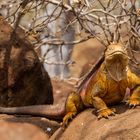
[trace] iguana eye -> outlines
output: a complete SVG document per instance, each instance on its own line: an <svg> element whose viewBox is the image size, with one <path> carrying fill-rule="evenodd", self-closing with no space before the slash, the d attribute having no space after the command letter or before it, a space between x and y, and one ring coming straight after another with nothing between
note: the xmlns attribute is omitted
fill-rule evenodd
<svg viewBox="0 0 140 140"><path fill-rule="evenodd" d="M109 51L113 50L113 47L109 47L108 49Z"/></svg>

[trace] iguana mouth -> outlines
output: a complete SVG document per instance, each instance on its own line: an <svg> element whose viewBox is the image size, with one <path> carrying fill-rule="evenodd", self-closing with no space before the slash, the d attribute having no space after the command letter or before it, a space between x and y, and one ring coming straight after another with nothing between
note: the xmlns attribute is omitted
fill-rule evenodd
<svg viewBox="0 0 140 140"><path fill-rule="evenodd" d="M126 57L127 57L129 56L125 53L127 52L120 51L113 51L115 52L108 53L106 57L106 58L117 55L122 55Z"/></svg>

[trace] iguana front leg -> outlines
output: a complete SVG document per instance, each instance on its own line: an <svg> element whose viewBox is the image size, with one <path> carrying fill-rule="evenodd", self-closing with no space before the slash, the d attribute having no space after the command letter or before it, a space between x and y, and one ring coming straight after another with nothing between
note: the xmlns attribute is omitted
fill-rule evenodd
<svg viewBox="0 0 140 140"><path fill-rule="evenodd" d="M92 100L93 107L97 109L98 117L98 119L103 118L101 117L108 118L108 116L113 115L115 115L115 109L109 109L103 100L99 97L94 96L93 95Z"/></svg>
<svg viewBox="0 0 140 140"><path fill-rule="evenodd" d="M106 81L104 75L100 76L102 77L97 77L98 81L93 85L93 84L90 85L89 90L89 94L87 94L87 96L85 97L87 97L85 101L90 104L96 109L97 109L98 117L99 119L103 117L106 118L108 118L108 116L113 115L115 114L115 110L111 109L109 109L103 99L104 97L108 96L107 91L107 86Z"/></svg>
<svg viewBox="0 0 140 140"><path fill-rule="evenodd" d="M75 92L72 92L67 99L66 104L66 115L64 116L62 125L63 127L67 126L68 123L70 119L72 119L77 113L83 109L83 104L81 98L79 94Z"/></svg>
<svg viewBox="0 0 140 140"><path fill-rule="evenodd" d="M129 70L128 73L128 86L130 89L130 97L128 101L127 100L127 105L128 103L130 107L134 107L138 105L140 105L140 78L138 77L133 73Z"/></svg>
<svg viewBox="0 0 140 140"><path fill-rule="evenodd" d="M131 95L128 101L126 102L128 103L130 107L134 107L140 105L140 87L139 85L136 89L132 90L130 94L131 94Z"/></svg>

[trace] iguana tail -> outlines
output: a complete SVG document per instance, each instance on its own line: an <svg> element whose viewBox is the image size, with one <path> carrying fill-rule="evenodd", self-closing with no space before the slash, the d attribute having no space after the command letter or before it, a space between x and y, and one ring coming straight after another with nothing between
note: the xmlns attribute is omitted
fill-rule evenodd
<svg viewBox="0 0 140 140"><path fill-rule="evenodd" d="M63 105L57 104L59 105L34 105L30 106L14 107L0 107L0 113L3 114L9 114L14 115L12 114L23 115L30 115L34 116L45 117L51 119L62 119L65 114L65 104Z"/></svg>

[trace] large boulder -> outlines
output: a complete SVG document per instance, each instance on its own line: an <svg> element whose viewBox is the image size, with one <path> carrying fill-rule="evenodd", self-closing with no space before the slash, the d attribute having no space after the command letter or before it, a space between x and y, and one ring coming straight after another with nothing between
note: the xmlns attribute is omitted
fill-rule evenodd
<svg viewBox="0 0 140 140"><path fill-rule="evenodd" d="M36 53L33 48L33 47L25 36L25 34L23 30L19 28L17 29L15 35L14 33L12 37L13 28L6 22L2 16L0 16L0 106L20 106L38 104L52 104L53 102L52 86L51 83L49 76L45 70L40 62Z"/></svg>
<svg viewBox="0 0 140 140"><path fill-rule="evenodd" d="M76 117L70 124L61 136L62 130L60 130L60 129L55 132L51 138L51 140L96 140L139 140L140 138L140 107L138 107L134 109L127 109L129 108L123 105L119 105L115 107L117 111L118 114L114 115L116 116L110 116L109 119L105 119L103 118L99 120L98 120L96 114L95 116L95 111L92 110L94 109L88 109L82 112L76 116Z"/></svg>

